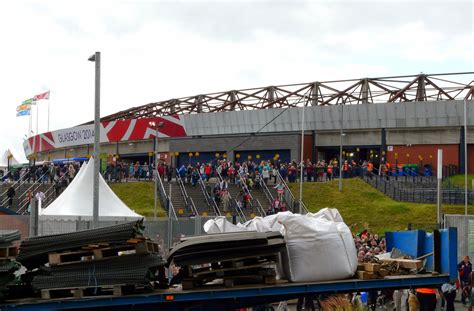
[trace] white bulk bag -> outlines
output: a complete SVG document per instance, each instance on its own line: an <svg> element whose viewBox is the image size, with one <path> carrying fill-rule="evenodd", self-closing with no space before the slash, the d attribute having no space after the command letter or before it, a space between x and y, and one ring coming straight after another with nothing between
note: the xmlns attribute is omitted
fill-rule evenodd
<svg viewBox="0 0 474 311"><path fill-rule="evenodd" d="M237 226L228 221L224 216L220 216L213 219L211 219L205 222L203 226L204 231L209 234L217 233L236 232L247 231L244 229L240 228Z"/></svg>
<svg viewBox="0 0 474 311"><path fill-rule="evenodd" d="M344 222L340 221L332 221L327 219L327 213L305 215L293 214L285 214L278 215L278 221L284 226L288 257L289 275L290 282L306 282L323 281L343 279L352 277L356 271L357 267L357 258L355 246L350 230ZM338 216L331 212L332 216Z"/></svg>

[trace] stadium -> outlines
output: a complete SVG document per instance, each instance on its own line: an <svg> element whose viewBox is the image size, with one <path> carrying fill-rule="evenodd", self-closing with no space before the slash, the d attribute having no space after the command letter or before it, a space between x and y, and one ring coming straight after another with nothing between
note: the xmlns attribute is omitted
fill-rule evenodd
<svg viewBox="0 0 474 311"><path fill-rule="evenodd" d="M376 164L386 161L395 165L416 164L419 168L428 166L436 171L436 149L444 149L443 168L452 173L464 170L464 143L467 138L468 162L474 163L474 130L468 129L466 138L464 134L464 103L467 99L467 127L474 124L474 111L472 101L474 94L473 72L458 73L429 74L327 81L262 87L196 95L166 100L131 108L101 118L101 159L110 162L119 159L132 162L152 162L156 149L160 159L176 167L187 163L206 162L225 157L233 161L278 159L287 162L302 157L314 161L338 157L341 143L343 147L343 157L349 160L371 160ZM25 153L30 161L43 161L91 156L93 148L93 122L32 136L24 142ZM474 172L474 166L469 166L469 172Z"/></svg>

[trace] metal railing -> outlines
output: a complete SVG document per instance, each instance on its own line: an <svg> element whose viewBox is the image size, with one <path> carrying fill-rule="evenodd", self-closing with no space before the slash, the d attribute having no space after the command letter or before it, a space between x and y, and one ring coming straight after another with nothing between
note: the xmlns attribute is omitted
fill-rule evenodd
<svg viewBox="0 0 474 311"><path fill-rule="evenodd" d="M257 198L255 198L257 209L262 217L265 217L266 215L265 209L263 207L260 202Z"/></svg>
<svg viewBox="0 0 474 311"><path fill-rule="evenodd" d="M244 194L248 193L250 196L251 201L250 202L250 207L252 210L256 210L262 217L266 215L266 214L262 206L259 201L255 198L254 197L251 192L247 185L246 181L246 177L242 176L242 175L238 170L237 172L238 174L240 179L240 183L239 184Z"/></svg>
<svg viewBox="0 0 474 311"><path fill-rule="evenodd" d="M206 202L209 208L214 210L214 211L217 216L221 216L221 213L214 199L207 191L203 180L201 174L199 174L199 183L204 196L205 196Z"/></svg>
<svg viewBox="0 0 474 311"><path fill-rule="evenodd" d="M304 214L308 213L308 210L302 200L297 200L289 188L286 182L282 176L281 175L279 171L278 170L278 175L277 179L283 184L284 188L284 200L285 200L293 213L299 212L299 210L295 210L300 206L301 203L301 213Z"/></svg>
<svg viewBox="0 0 474 311"><path fill-rule="evenodd" d="M241 222L243 223L247 221L245 214L242 210L239 205L235 199L230 199L231 201L231 205L235 205L234 206L235 211L236 209L237 215L240 219L240 223Z"/></svg>
<svg viewBox="0 0 474 311"><path fill-rule="evenodd" d="M433 204L437 202L437 190L436 185L432 183L433 178L426 178L426 184L419 176L414 180L409 176L407 180L405 177L397 177L381 176L374 174L369 175L365 175L361 178L367 183L379 191L397 201L419 203ZM446 204L464 204L465 200L465 189L454 186L452 186L448 183L446 188L446 183L442 189L442 201ZM468 190L468 204L474 204L474 190Z"/></svg>
<svg viewBox="0 0 474 311"><path fill-rule="evenodd" d="M13 188L15 191L16 192L22 185L26 183L26 179L24 178L27 173L25 172L22 174L21 174L19 179L12 184L7 187L7 189L0 194L0 197L6 199L2 199L0 204L1 204L2 208L8 201L8 197L5 198L9 188L13 187Z"/></svg>
<svg viewBox="0 0 474 311"><path fill-rule="evenodd" d="M266 184L263 180L264 179L260 179L259 183L262 190L270 205L273 202L274 198L271 192Z"/></svg>
<svg viewBox="0 0 474 311"><path fill-rule="evenodd" d="M178 170L176 170L176 179L182 195L186 206L190 211L191 209L192 214L196 215L200 215L199 214L195 206L194 207L194 202L192 201L187 193L184 183L180 175Z"/></svg>
<svg viewBox="0 0 474 311"><path fill-rule="evenodd" d="M154 174L156 179L157 179L158 188L163 206L168 209L167 212L176 220L178 220L178 218L170 197L166 194L163 183L160 176L156 170L154 170Z"/></svg>
<svg viewBox="0 0 474 311"><path fill-rule="evenodd" d="M32 184L23 192L18 196L18 202L17 213L20 214L26 214L28 205L29 201L29 197L28 196L30 191L31 191L33 195L34 195L41 186L43 183L42 181L44 176L45 176L50 173L48 172L42 175Z"/></svg>
<svg viewBox="0 0 474 311"><path fill-rule="evenodd" d="M231 203L230 205L233 207L238 217L245 222L246 220L246 218L241 209L239 208L236 200L232 198L232 197L228 189L227 190L229 197L229 199ZM221 173L216 169L216 171L218 179L219 182L223 182L224 180L222 177ZM232 204L233 202L236 204Z"/></svg>

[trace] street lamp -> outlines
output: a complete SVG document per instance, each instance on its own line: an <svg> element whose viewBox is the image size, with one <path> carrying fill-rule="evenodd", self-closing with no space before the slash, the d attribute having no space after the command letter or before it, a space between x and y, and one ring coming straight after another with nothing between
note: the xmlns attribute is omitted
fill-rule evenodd
<svg viewBox="0 0 474 311"><path fill-rule="evenodd" d="M95 93L94 134L94 149L93 153L94 161L93 188L93 228L99 228L99 173L100 163L99 159L100 149L100 74L101 52L95 52L95 54L89 57L88 60L95 63Z"/></svg>
<svg viewBox="0 0 474 311"><path fill-rule="evenodd" d="M164 122L160 122L150 121L149 126L153 127L155 130L154 151L154 174L158 174L157 168L158 164L157 156L158 152L157 153L158 145L158 128L162 128L164 126ZM154 220L156 220L157 216L157 200L158 192L157 194L158 182L158 176L155 176L154 193Z"/></svg>

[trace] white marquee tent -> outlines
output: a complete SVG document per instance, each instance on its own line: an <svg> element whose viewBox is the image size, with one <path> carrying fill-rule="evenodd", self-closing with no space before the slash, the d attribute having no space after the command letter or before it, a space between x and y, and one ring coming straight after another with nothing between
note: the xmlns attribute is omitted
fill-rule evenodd
<svg viewBox="0 0 474 311"><path fill-rule="evenodd" d="M16 165L20 163L13 154L10 149L7 149L3 154L3 155L0 159L0 167L3 168L7 168L9 163L10 165ZM11 154L11 158L9 161L8 158Z"/></svg>
<svg viewBox="0 0 474 311"><path fill-rule="evenodd" d="M94 160L91 158L88 163L83 165L69 186L63 192L60 196L41 212L41 218L53 218L70 219L79 217L86 218L91 218L93 214L93 178ZM109 220L114 219L135 218L144 218L133 211L119 199L107 184L101 175L99 177L99 218Z"/></svg>

